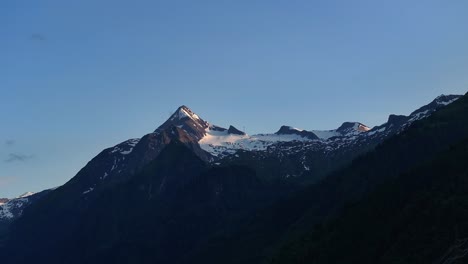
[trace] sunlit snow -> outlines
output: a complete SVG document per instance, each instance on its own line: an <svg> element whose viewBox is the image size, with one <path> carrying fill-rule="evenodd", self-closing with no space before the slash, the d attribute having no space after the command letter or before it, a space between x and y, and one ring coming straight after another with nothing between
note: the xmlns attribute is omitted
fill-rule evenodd
<svg viewBox="0 0 468 264"><path fill-rule="evenodd" d="M321 130L313 130L312 132L316 135L321 139L326 140L332 137L340 136L341 134L335 130L319 131Z"/></svg>
<svg viewBox="0 0 468 264"><path fill-rule="evenodd" d="M275 143L279 142L302 141L311 141L308 138L293 134L284 135L272 134L244 135L230 134L226 131L216 131L209 128L206 131L206 135L198 142L201 148L210 153L216 156L222 153L227 153L232 154L239 150L264 150Z"/></svg>

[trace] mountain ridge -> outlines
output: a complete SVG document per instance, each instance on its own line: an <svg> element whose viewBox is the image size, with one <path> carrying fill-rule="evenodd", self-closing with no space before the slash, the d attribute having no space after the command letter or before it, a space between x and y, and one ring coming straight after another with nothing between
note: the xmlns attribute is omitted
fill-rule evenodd
<svg viewBox="0 0 468 264"><path fill-rule="evenodd" d="M401 124L387 122L376 130L368 130L356 122L347 122L339 132L347 134L326 139L306 138L300 135L302 131L287 127L284 135L272 134L260 135L256 138L242 133L230 133L225 129L208 123L183 105L162 125L154 132L137 139L132 139L102 151L68 182L24 208L24 213L14 221L4 238L0 240L0 252L4 258L14 262L46 258L57 264L66 259L72 262L102 263L110 257L117 263L125 263L126 256L140 256L142 263L156 260L160 263L185 263L178 257L194 255L215 237L220 234L228 234L263 214L257 210L304 189L314 188L316 195L300 197L297 204L288 204L288 208L270 218L275 224L298 213L293 210L306 210L302 221L294 222L292 229L301 229L303 224L314 223L307 216L319 217L339 208L344 197L357 197L380 181L369 177L370 183L366 185L360 177L368 177L370 172L353 172L352 168L359 166L361 160L380 152L397 138L411 137L420 147L434 138L424 130L440 130L446 120L452 126L456 125L452 119L447 119L438 126L441 112L449 112L465 102L466 98L456 105L441 109L451 103L440 97L433 106L415 112L412 116L396 118ZM255 148L229 148L232 152L218 157L205 150L202 141L207 135L228 138L269 142L266 146ZM430 146L433 150L465 134L465 129L442 130L443 140ZM382 159L377 162L367 162L365 168L383 162L388 163L419 152L423 157L432 152L416 149ZM339 177L340 169L348 163L351 177ZM398 164L397 168L414 164L419 159L409 158ZM50 248L60 249L57 256L50 252ZM7 241L7 250L2 252L2 241ZM395 169L385 167L385 174ZM235 249L240 252L245 245L240 245ZM408 147L400 142L396 147ZM262 227L268 228L267 222L262 222ZM51 237L50 241L43 241L43 237ZM181 255L178 248L188 253ZM22 252L20 244L28 249ZM281 226L274 230L283 230Z"/></svg>
<svg viewBox="0 0 468 264"><path fill-rule="evenodd" d="M278 132L270 134L261 134L250 136L239 130L231 125L228 129L211 124L203 119L185 105L180 106L171 116L152 133L147 134L141 138L130 139L102 151L77 173L69 182L78 182L80 191L76 192L76 196L89 195L103 184L112 186L117 183L126 181L157 156L163 148L173 140L178 139L195 152L201 159L213 164L232 163L246 164L239 160L238 155L246 156L254 162L262 164L271 159L280 160L280 164L288 168L284 170L277 170L275 177L282 179L295 178L299 179L310 178L298 181L314 182L333 169L344 164L351 159L373 147L386 138L403 130L415 121L427 117L436 110L453 102L461 96L455 95L441 95L428 104L417 109L408 116L402 116L390 115L387 123L375 127L371 129L359 122L344 122L338 129L326 131L309 131L293 128L289 126L282 126ZM323 169L321 164L327 159L332 160L337 164ZM285 155L296 161L284 161ZM315 153L322 153L326 156L317 158ZM6 214L0 215L0 219L4 219ZM271 167L267 164L260 167ZM260 169L260 174L266 174ZM14 214L13 218L20 216Z"/></svg>

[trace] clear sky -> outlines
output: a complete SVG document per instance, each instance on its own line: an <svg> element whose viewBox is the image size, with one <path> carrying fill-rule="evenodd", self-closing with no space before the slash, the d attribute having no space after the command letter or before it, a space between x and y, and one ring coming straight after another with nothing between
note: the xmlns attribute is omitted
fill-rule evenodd
<svg viewBox="0 0 468 264"><path fill-rule="evenodd" d="M333 129L345 121L359 121L371 126L384 123L390 113L407 114L441 94L460 94L468 91L468 0L403 0L381 1L377 0L237 1L120 1L112 0L48 1L5 0L0 3L0 197L13 197L27 191L37 191L63 184L101 150L127 139L141 136L152 131L180 105L185 104L203 118L217 125L245 127L247 133L274 132L283 124L308 129Z"/></svg>

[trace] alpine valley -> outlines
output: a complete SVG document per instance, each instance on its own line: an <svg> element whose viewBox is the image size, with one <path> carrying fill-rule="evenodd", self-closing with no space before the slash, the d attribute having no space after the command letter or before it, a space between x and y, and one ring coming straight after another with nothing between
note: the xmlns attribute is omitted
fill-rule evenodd
<svg viewBox="0 0 468 264"><path fill-rule="evenodd" d="M372 128L358 122L346 122L333 131L305 130L283 125L274 133L249 135L233 126L226 128L209 123L186 106L181 106L158 128L140 138L130 139L100 152L72 178L62 186L37 193L29 193L13 199L0 199L0 263L172 263L430 263L443 264L468 263L468 95L442 95L406 116L390 115L386 123Z"/></svg>

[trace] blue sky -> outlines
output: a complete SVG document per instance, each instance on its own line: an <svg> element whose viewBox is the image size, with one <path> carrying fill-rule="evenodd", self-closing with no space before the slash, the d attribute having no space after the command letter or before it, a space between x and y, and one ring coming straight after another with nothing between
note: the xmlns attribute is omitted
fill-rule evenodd
<svg viewBox="0 0 468 264"><path fill-rule="evenodd" d="M234 125L251 133L276 131L282 124L308 129L334 129L344 121L359 121L371 126L382 124L390 113L407 114L441 94L460 94L468 91L468 1L395 0L391 1L332 1L111 1L45 1L1 1L0 9L0 197L13 197L27 191L36 191L63 184L101 150L129 138L138 137L152 131L180 105L185 104L206 120L222 126Z"/></svg>

